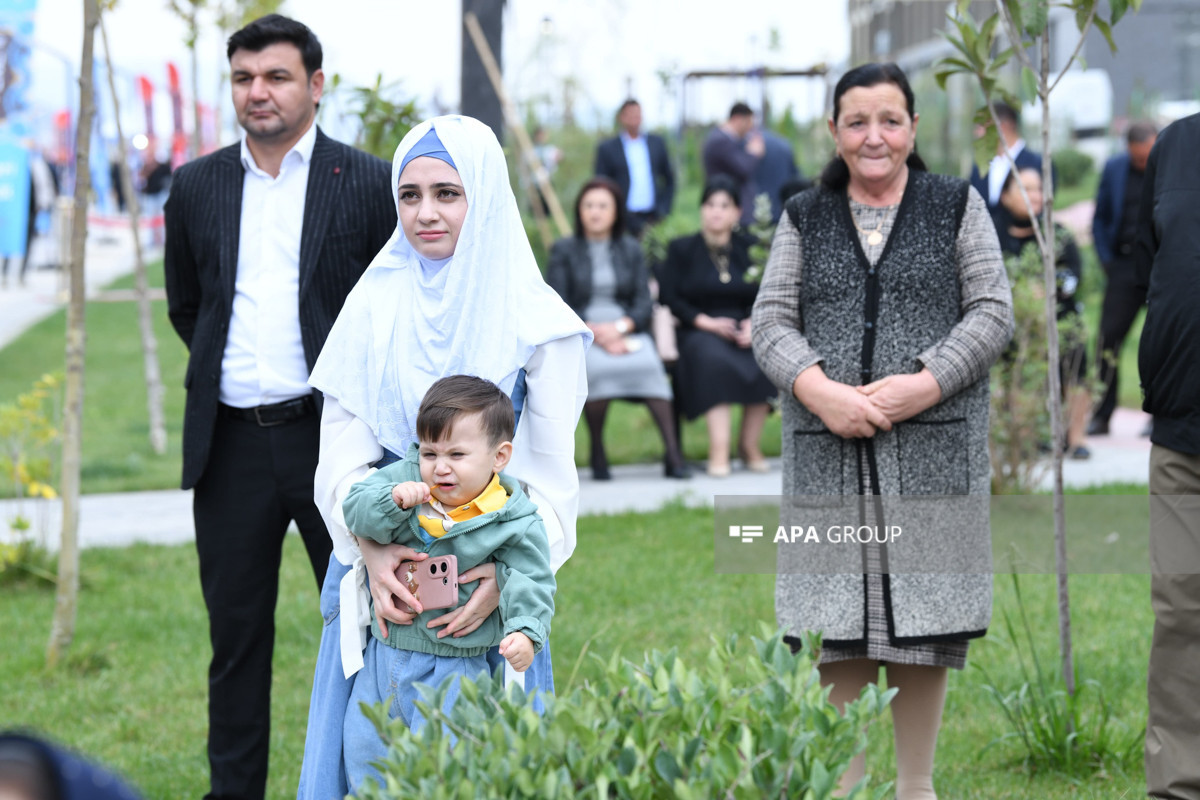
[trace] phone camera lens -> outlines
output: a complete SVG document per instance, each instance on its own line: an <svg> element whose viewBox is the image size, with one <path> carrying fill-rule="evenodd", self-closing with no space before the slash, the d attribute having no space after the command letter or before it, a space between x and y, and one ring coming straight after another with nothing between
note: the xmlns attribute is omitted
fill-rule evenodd
<svg viewBox="0 0 1200 800"><path fill-rule="evenodd" d="M448 585L448 578L443 577L443 585Z"/></svg>
<svg viewBox="0 0 1200 800"><path fill-rule="evenodd" d="M446 562L442 562L440 566L441 571L444 573L448 570L448 566Z"/></svg>
<svg viewBox="0 0 1200 800"><path fill-rule="evenodd" d="M434 564L430 564L429 568L431 573L431 575L436 575L437 571L437 565L436 563Z"/></svg>

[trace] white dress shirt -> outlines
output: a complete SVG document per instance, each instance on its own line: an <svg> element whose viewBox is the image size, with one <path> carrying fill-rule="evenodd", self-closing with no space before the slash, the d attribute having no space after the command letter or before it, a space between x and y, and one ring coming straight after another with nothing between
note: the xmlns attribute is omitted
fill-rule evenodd
<svg viewBox="0 0 1200 800"><path fill-rule="evenodd" d="M557 571L575 550L579 490L578 475L574 462L574 434L587 392L583 339L577 335L540 344L525 366L527 393L513 441L513 455L505 473L526 485L530 499L538 506L546 531L552 568ZM346 527L341 505L353 484L368 476L384 453L370 427L326 394L322 412L319 461L314 478L315 501L332 537L334 554L341 563L352 567L339 585L341 657L346 678L362 668L370 616L370 600L366 573L357 540Z"/></svg>
<svg viewBox="0 0 1200 800"><path fill-rule="evenodd" d="M989 165L988 178L988 204L991 208L997 205L1010 169L1009 155L1014 161L1025 147L1024 139L1018 139L1008 151L1008 156L1001 154L994 156Z"/></svg>
<svg viewBox="0 0 1200 800"><path fill-rule="evenodd" d="M259 168L243 136L240 157L245 168L235 290L229 331L222 362L220 402L240 409L280 402L310 394L308 369L302 342L299 315L299 259L307 183L316 134L315 122L282 160L278 177L273 177Z"/></svg>
<svg viewBox="0 0 1200 800"><path fill-rule="evenodd" d="M636 138L632 138L622 130L620 137L630 176L630 187L626 206L632 212L651 212L655 210L655 184L646 135L641 135Z"/></svg>

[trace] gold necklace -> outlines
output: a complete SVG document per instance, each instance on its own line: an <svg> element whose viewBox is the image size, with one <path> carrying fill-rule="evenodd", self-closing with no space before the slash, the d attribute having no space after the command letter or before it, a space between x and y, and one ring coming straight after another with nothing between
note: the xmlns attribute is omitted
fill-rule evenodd
<svg viewBox="0 0 1200 800"><path fill-rule="evenodd" d="M882 228L885 222L890 222L898 211L899 206L903 196L903 192L901 192L900 197L897 201L895 211L885 217L881 217L874 230L868 231L863 229L858 223L854 216L853 210L851 208L851 217L852 223L858 232L866 235L867 244L872 247L880 245L883 241Z"/></svg>
<svg viewBox="0 0 1200 800"><path fill-rule="evenodd" d="M711 258L718 272L718 276L721 283L726 284L730 283L732 277L729 270L730 252L731 246L727 245L723 247L711 244L706 241L707 248Z"/></svg>

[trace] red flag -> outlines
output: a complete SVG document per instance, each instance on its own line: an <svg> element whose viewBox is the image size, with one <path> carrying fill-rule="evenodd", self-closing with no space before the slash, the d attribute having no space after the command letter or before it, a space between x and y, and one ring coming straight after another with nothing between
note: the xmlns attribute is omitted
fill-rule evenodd
<svg viewBox="0 0 1200 800"><path fill-rule="evenodd" d="M137 78L140 96L143 102L145 119L145 129L148 142L148 148L151 153L157 152L157 139L154 128L153 111L153 98L154 88L153 84L146 76L142 75Z"/></svg>
<svg viewBox="0 0 1200 800"><path fill-rule="evenodd" d="M172 143L171 165L173 170L187 161L187 136L184 130L183 117L182 96L178 69L171 61L167 65L169 91L172 101L174 127Z"/></svg>

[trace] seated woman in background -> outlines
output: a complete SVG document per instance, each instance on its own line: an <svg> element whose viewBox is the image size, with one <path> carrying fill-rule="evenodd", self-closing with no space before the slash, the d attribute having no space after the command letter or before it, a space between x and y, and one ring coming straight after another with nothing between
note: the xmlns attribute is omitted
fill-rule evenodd
<svg viewBox="0 0 1200 800"><path fill-rule="evenodd" d="M676 392L681 412L690 419L704 414L709 436L708 475L721 478L730 474L731 405L743 404L744 408L738 451L748 470L765 473L768 469L759 444L769 407L768 402L778 391L760 369L751 350L751 311L760 285L748 279L750 237L734 231L741 214L738 188L731 178L717 174L705 185L701 200L701 230L696 234L671 241L659 276L661 300L680 321Z"/></svg>
<svg viewBox="0 0 1200 800"><path fill-rule="evenodd" d="M610 400L621 399L645 402L665 442L664 473L669 478L689 478L673 423L670 384L649 332L652 308L648 273L639 244L625 232L624 205L618 185L608 178L595 177L584 186L575 202L575 235L561 239L553 245L546 280L590 328L596 338L586 357L588 395L584 410L591 441L591 465L593 480L611 479L602 434Z"/></svg>
<svg viewBox="0 0 1200 800"><path fill-rule="evenodd" d="M1065 454L1075 460L1087 460L1091 454L1086 445L1086 426L1091 402L1087 387L1083 384L1087 371L1085 338L1079 329L1074 334L1065 336L1060 341L1060 376L1063 396L1067 402L1068 424ZM1007 255L1019 257L1026 246L1037 247L1033 223L1021 192L1022 185L1028 195L1035 217L1040 217L1043 207L1042 177L1039 169L1026 168L1016 172L1010 171L1003 187L1000 200L1003 211L999 216L999 238L1002 251ZM1076 300L1076 291L1082 276L1080 255L1074 238L1065 227L1055 224L1057 264L1057 317L1059 321L1078 321L1080 308Z"/></svg>

